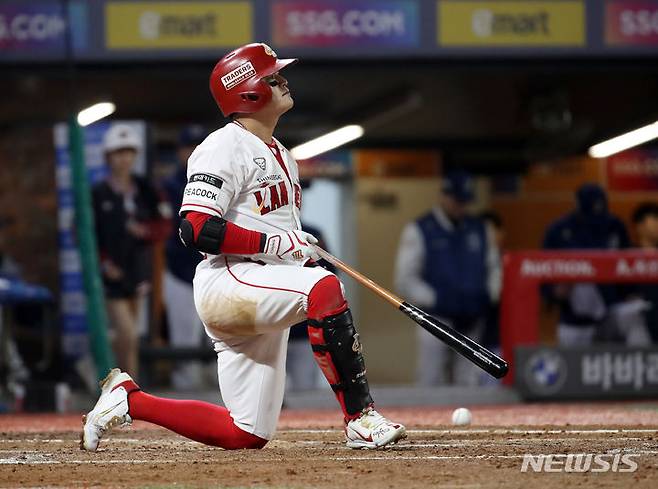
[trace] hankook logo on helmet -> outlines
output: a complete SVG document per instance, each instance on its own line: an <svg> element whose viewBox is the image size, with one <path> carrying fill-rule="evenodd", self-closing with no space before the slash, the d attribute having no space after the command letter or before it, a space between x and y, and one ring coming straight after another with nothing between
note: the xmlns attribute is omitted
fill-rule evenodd
<svg viewBox="0 0 658 489"><path fill-rule="evenodd" d="M221 81L225 89L229 90L233 88L239 84L252 76L256 75L256 71L253 66L251 62L247 61L239 66L235 69L225 75L221 77Z"/></svg>

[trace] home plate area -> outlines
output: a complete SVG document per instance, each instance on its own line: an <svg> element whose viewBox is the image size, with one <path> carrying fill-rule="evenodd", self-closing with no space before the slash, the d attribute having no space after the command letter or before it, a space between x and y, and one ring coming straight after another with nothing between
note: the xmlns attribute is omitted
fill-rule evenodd
<svg viewBox="0 0 658 489"><path fill-rule="evenodd" d="M113 431L104 439L98 452L88 453L78 449L79 416L37 415L0 415L0 487L113 487L320 488L355 487L359 489L396 487L441 488L538 487L542 489L573 487L658 487L658 404L645 402L604 404L553 404L473 407L473 425L457 428L450 425L451 407L386 409L387 415L406 424L409 430L408 439L390 448L378 450L352 450L345 447L337 413L333 411L288 410L283 413L277 437L262 450L227 451L205 446L144 423L136 423L130 428Z"/></svg>

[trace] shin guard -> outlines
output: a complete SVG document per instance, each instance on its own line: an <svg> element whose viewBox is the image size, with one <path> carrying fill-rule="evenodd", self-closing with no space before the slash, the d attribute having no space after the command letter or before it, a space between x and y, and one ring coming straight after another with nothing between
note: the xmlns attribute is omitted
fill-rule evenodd
<svg viewBox="0 0 658 489"><path fill-rule="evenodd" d="M364 359L358 333L354 327L350 309L334 315L327 316L320 320L308 319L309 338L316 361L333 389L347 419L351 419L359 415L361 411L373 403L369 390Z"/></svg>

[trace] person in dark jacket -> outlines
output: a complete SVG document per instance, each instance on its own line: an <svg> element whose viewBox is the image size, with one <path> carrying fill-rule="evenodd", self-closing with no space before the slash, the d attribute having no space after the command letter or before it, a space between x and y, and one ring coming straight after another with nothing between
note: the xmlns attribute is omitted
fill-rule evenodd
<svg viewBox="0 0 658 489"><path fill-rule="evenodd" d="M138 375L138 324L140 299L144 298L149 289L151 276L151 253L152 243L163 239L169 234L171 211L169 205L162 199L158 192L147 180L131 173L142 144L138 135L130 125L115 124L106 133L103 142L103 147L109 168L108 178L93 187L93 202L96 232L101 268L105 289L107 309L112 329L113 345L118 365L134 377Z"/></svg>
<svg viewBox="0 0 658 489"><path fill-rule="evenodd" d="M493 274L500 270L499 263L500 258L492 231L481 218L470 215L467 211L467 205L474 199L474 182L469 175L461 171L452 171L442 179L442 194L437 205L428 212L406 226L401 236L396 263L395 280L396 288L407 300L448 323L460 331L476 340L482 333L493 293L490 289L495 282ZM417 383L428 386L450 382L449 370L451 369L453 382L461 384L476 384L479 374L478 370L461 357L453 357L453 352L422 329L418 327L418 346Z"/></svg>
<svg viewBox="0 0 658 489"><path fill-rule="evenodd" d="M564 250L614 250L628 248L630 243L626 227L620 219L609 212L606 193L600 185L593 183L585 183L576 191L576 209L552 223L547 229L543 243L543 249ZM586 346L592 343L609 315L611 306L621 302L625 293L624 288L614 285L598 285L591 283L579 283L571 285L561 284L543 287L543 293L549 300L557 302L560 307L560 316L557 332L558 343L562 345L577 346Z"/></svg>
<svg viewBox="0 0 658 489"><path fill-rule="evenodd" d="M181 217L175 214L173 230L166 243L166 258L167 268L164 279L164 293L169 333L169 343L172 347L185 348L199 347L204 336L203 325L196 311L193 294L193 279L196 267L203 257L199 252L185 246L179 236L178 229L180 225ZM187 183L187 161L197 145L201 143L208 133L202 125L189 125L182 128L179 134L177 148L178 167L175 173L164 182L164 188L172 208L178 210L181 206L184 190ZM193 389L201 386L201 363L197 361L181 361L176 363L171 376L172 386L178 389Z"/></svg>

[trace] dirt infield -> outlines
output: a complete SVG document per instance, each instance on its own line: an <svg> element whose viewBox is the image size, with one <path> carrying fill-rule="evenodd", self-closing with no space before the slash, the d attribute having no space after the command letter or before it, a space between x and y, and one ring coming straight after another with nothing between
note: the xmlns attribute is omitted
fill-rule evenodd
<svg viewBox="0 0 658 489"><path fill-rule="evenodd" d="M111 432L97 453L82 452L78 447L79 416L0 416L0 487L243 487L310 488L435 488L540 487L544 489L571 487L658 487L658 403L631 403L627 404L557 404L473 408L474 424L460 430L448 425L451 408L383 409L386 414L407 424L410 430L408 439L390 449L367 451L348 450L344 445L336 411L288 411L283 413L277 438L261 451L225 451L204 446L144 423L135 423L132 428ZM533 455L534 466L526 460L527 472L522 472L525 454ZM589 469L583 473L565 472L565 466ZM538 464L555 472L536 472ZM578 458L565 458L570 454L585 454ZM550 459L538 457L551 454L558 455Z"/></svg>

